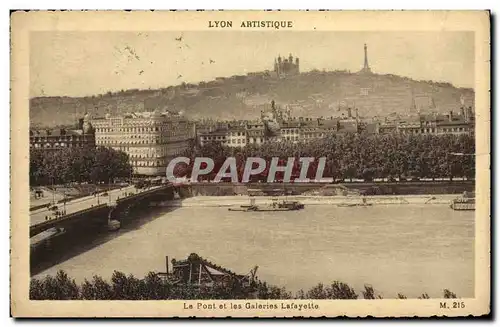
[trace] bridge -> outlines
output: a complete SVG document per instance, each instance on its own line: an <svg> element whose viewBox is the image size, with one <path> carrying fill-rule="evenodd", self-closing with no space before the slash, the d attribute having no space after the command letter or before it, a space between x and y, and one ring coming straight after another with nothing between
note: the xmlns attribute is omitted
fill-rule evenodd
<svg viewBox="0 0 500 327"><path fill-rule="evenodd" d="M112 207L116 213L136 205L142 201L155 197L164 197L168 191L172 191L172 185L167 184L165 185L154 186L143 189L138 189L134 186L129 186L118 189L108 191L106 195L102 193L72 200L65 203L58 204L56 208L50 208L46 207L30 212L30 238L48 229L56 227L66 227L85 220L91 221L94 217L101 221L106 221ZM60 214L56 215L57 210Z"/></svg>

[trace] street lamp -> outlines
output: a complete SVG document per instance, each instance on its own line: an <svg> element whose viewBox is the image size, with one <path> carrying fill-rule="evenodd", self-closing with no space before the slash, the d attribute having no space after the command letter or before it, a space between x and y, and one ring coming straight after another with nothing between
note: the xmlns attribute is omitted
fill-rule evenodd
<svg viewBox="0 0 500 327"><path fill-rule="evenodd" d="M99 202L99 192L97 190L97 184L95 184L95 193L97 197L97 205L101 204Z"/></svg>
<svg viewBox="0 0 500 327"><path fill-rule="evenodd" d="M63 212L64 216L66 213L66 192L62 193L64 194L63 203L63 209L64 207Z"/></svg>
<svg viewBox="0 0 500 327"><path fill-rule="evenodd" d="M53 202L52 200L54 206L56 202L55 199L55 190L56 192L55 184L55 180L54 182L55 177L53 175L52 178L52 186Z"/></svg>

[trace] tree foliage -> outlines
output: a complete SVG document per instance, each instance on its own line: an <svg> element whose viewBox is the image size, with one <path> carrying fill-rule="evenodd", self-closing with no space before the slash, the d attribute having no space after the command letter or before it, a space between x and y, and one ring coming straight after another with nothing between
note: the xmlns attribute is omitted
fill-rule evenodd
<svg viewBox="0 0 500 327"><path fill-rule="evenodd" d="M90 280L85 280L80 286L63 271L58 271L55 277L49 275L39 279L33 278L30 282L30 300L150 300L173 299L180 300L201 299L359 299L358 293L346 283L335 281L328 285L320 283L305 292L301 290L294 295L283 287L274 286L258 280L253 283L251 287L241 287L240 283L217 284L210 286L196 286L191 284L171 283L162 279L155 272L149 272L142 280L115 270L109 282L99 276L95 276ZM381 295L376 295L372 286L365 285L365 289L361 293L363 299L382 299ZM445 288L443 298L457 298L456 294ZM425 293L418 299L430 299L429 295ZM407 299L404 295L398 292L397 299Z"/></svg>
<svg viewBox="0 0 500 327"><path fill-rule="evenodd" d="M50 151L35 149L30 149L30 184L35 185L62 184L72 182L108 182L118 177L126 177L131 175L132 168L129 163L129 159L126 153L103 147L96 148L66 148L55 151Z"/></svg>
<svg viewBox="0 0 500 327"><path fill-rule="evenodd" d="M467 135L422 135L380 134L371 135L365 134L347 134L345 135L331 135L322 139L318 139L305 143L280 142L276 143L265 143L260 145L248 144L244 148L222 146L218 143L209 143L195 149L190 153L191 159L190 165L179 168L176 172L178 177L185 176L190 176L195 157L207 157L214 160L214 168L212 172L199 178L210 180L214 179L218 171L227 157L236 157L239 181L243 174L247 157L257 157L265 159L267 163L266 169L256 179L267 180L269 164L272 157L280 157L279 165L285 165L288 157L295 157L295 162L292 178L299 175L301 167L298 157L312 157L317 159L309 165L307 177L311 179L315 178L319 157L326 157L324 177L331 177L337 180L358 178L370 181L376 178L445 178L460 177L475 178L475 144L474 137ZM454 155L454 153L462 153L467 155ZM277 173L278 179L283 176Z"/></svg>

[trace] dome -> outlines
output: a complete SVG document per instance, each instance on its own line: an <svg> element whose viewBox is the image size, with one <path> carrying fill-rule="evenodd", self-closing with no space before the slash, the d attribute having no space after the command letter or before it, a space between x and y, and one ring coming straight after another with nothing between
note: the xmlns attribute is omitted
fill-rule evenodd
<svg viewBox="0 0 500 327"><path fill-rule="evenodd" d="M105 116L106 119L109 119L111 116L110 112L109 114L108 112Z"/></svg>
<svg viewBox="0 0 500 327"><path fill-rule="evenodd" d="M91 119L91 118L89 113L86 113L83 118L85 122L86 121L90 121Z"/></svg>

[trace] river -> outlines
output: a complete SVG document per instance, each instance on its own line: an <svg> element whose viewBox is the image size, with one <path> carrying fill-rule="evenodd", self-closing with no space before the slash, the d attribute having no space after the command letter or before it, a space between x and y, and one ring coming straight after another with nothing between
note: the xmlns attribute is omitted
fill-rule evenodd
<svg viewBox="0 0 500 327"><path fill-rule="evenodd" d="M260 266L256 275L267 283L285 287L291 291L310 288L321 282L325 284L337 280L348 283L359 293L365 284L369 284L385 298L395 298L398 292L414 298L425 292L432 297L441 297L443 288L448 288L461 297L474 297L474 212L453 211L447 205L381 205L370 207L339 208L326 205L307 206L303 211L281 212L230 212L225 208L188 207L141 215L134 222L124 223L120 231L113 233L103 233L89 241L85 246L65 250L65 258L53 266L38 273L37 277L55 273L61 268L78 282L97 274L109 279L114 269L140 277L151 271L165 271L165 256L183 260L192 252L239 273L246 273L256 265Z"/></svg>

